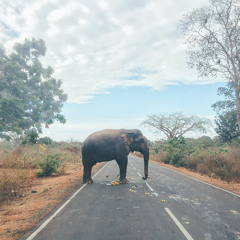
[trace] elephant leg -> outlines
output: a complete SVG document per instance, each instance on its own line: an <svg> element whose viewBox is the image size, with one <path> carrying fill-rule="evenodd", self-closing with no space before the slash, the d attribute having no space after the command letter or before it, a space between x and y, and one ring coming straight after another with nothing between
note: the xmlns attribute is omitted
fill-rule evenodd
<svg viewBox="0 0 240 240"><path fill-rule="evenodd" d="M127 170L128 158L126 155L126 157L119 159L117 159L117 161L120 171L120 175L119 182L122 183L128 183L128 180L126 178Z"/></svg>
<svg viewBox="0 0 240 240"><path fill-rule="evenodd" d="M85 166L84 167L83 182L89 184L89 183L93 183L93 181L91 177L91 173L93 165L94 164L88 164Z"/></svg>

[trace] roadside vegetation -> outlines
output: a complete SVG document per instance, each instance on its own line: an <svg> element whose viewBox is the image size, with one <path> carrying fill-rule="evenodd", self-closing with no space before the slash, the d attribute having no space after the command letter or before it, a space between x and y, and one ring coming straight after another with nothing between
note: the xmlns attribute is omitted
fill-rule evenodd
<svg viewBox="0 0 240 240"><path fill-rule="evenodd" d="M0 202L12 199L16 197L21 197L24 193L26 189L31 187L37 178L50 176L65 175L65 170L68 165L75 165L80 171L81 165L81 143L76 141L66 142L53 142L51 139L51 143L47 145L38 143L34 144L25 144L16 148L10 143L4 141L0 143ZM39 139L39 143L43 141L43 139Z"/></svg>
<svg viewBox="0 0 240 240"><path fill-rule="evenodd" d="M189 169L195 171L213 178L219 178L222 180L229 182L233 181L240 182L240 142L234 142L230 144L222 143L218 137L212 139L206 136L204 136L197 139L191 139L182 137L178 139L174 138L167 141L158 141L152 144L150 153L150 157L152 160L172 165L178 167L184 167Z"/></svg>

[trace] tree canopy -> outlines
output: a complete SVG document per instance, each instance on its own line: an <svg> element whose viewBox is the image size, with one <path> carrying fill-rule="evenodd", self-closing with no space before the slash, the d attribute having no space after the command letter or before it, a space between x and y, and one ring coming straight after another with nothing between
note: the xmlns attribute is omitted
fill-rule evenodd
<svg viewBox="0 0 240 240"><path fill-rule="evenodd" d="M50 125L56 120L62 123L65 123L65 117L60 113L63 105L67 98L67 96L61 88L62 83L61 80L55 79L53 76L53 68L49 66L45 68L40 61L41 57L45 56L46 48L44 41L40 39L38 40L32 38L31 40L25 39L24 43L16 43L13 48L14 51L9 55L7 55L4 48L0 46L0 138L10 139L14 135L20 135L32 128L36 128L38 132L42 132L42 124Z"/></svg>
<svg viewBox="0 0 240 240"><path fill-rule="evenodd" d="M239 139L240 135L239 131L238 130L238 124L236 120L236 111L229 111L219 115L218 116L215 120L216 127L215 130L219 136L222 142L227 143L225 142L230 143L234 140L235 140Z"/></svg>
<svg viewBox="0 0 240 240"><path fill-rule="evenodd" d="M216 128L215 129L216 132L219 136L222 142L226 143L230 143L234 140L236 140L239 138L240 134L237 120L236 111L235 96L234 85L232 81L229 81L226 87L222 87L218 89L218 94L224 96L225 100L218 101L212 105L213 109L217 112L217 115L215 119Z"/></svg>
<svg viewBox="0 0 240 240"><path fill-rule="evenodd" d="M240 128L240 4L239 0L210 0L209 5L193 10L185 15L179 26L185 34L188 48L187 52L189 59L188 63L190 67L195 67L198 71L200 76L204 77L208 76L219 77L221 76L233 82L237 121Z"/></svg>
<svg viewBox="0 0 240 240"><path fill-rule="evenodd" d="M166 137L168 140L174 138L178 139L179 138L183 136L184 134L192 132L201 132L205 133L208 127L211 126L211 121L208 119L193 115L189 116L176 112L178 113L174 113L168 114L164 113L149 115L146 120L142 122L142 125L150 127L154 132L159 133L163 133Z"/></svg>
<svg viewBox="0 0 240 240"><path fill-rule="evenodd" d="M229 111L236 111L235 94L234 85L233 81L229 81L226 86L227 87L222 87L218 88L218 95L223 96L224 96L225 100L220 100L213 104L212 105L213 110L216 111L217 114L225 113ZM237 119L236 120L237 122Z"/></svg>

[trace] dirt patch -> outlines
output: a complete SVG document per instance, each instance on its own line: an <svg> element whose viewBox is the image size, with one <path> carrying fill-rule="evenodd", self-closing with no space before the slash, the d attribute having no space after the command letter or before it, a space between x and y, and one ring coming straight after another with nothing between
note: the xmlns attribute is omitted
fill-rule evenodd
<svg viewBox="0 0 240 240"><path fill-rule="evenodd" d="M154 162L158 164L176 171L194 178L198 179L202 181L213 185L224 189L226 190L237 194L240 195L240 182L232 182L228 183L225 181L223 181L219 178L213 178L190 170L182 167L178 167L178 168L171 165L162 163L155 161Z"/></svg>
<svg viewBox="0 0 240 240"><path fill-rule="evenodd" d="M22 236L34 226L42 219L55 207L65 198L73 192L82 182L82 175L83 173L81 164L68 164L65 169L65 174L61 176L56 176L39 179L36 178L33 182L31 188L25 189L24 193L19 196L12 201L6 202L0 205L0 240L13 240L18 239ZM93 169L93 172L97 171L101 165L99 165Z"/></svg>

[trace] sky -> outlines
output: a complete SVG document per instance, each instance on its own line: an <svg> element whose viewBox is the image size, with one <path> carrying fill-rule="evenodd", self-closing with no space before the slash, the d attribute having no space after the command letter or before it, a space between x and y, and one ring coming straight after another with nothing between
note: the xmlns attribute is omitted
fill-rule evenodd
<svg viewBox="0 0 240 240"><path fill-rule="evenodd" d="M88 135L95 131L107 128L119 128L140 129L146 137L153 141L163 137L161 134L154 134L150 129L140 125L150 114L180 112L189 115L196 115L214 119L215 113L210 106L221 98L217 94L217 88L225 85L221 80L209 78L199 78L196 69L190 69L187 65L186 47L182 31L177 27L184 14L207 3L207 0L160 0L55 0L0 0L0 42L10 54L15 42L23 42L25 38L44 39L47 49L46 56L40 60L43 64L52 66L55 71L54 76L63 81L62 88L68 95L68 99L63 108L62 112L68 121L65 125L56 123L45 129L43 135L58 141L84 140ZM210 131L207 135L214 136L214 131Z"/></svg>

